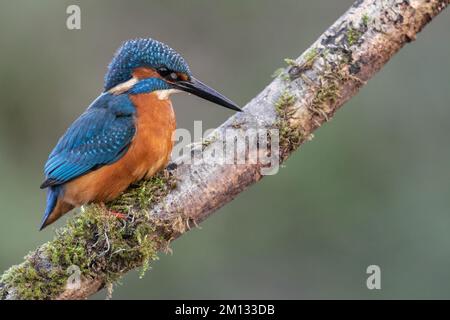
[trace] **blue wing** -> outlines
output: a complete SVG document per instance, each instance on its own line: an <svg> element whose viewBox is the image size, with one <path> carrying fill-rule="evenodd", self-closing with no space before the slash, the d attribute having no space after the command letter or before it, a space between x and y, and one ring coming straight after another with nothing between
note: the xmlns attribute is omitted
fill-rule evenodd
<svg viewBox="0 0 450 320"><path fill-rule="evenodd" d="M127 150L135 134L134 115L135 110L131 102L126 95L114 96L110 94L103 94L71 125L50 155L44 170L47 179L41 186L41 188L60 185L104 165L110 164L120 159Z"/></svg>

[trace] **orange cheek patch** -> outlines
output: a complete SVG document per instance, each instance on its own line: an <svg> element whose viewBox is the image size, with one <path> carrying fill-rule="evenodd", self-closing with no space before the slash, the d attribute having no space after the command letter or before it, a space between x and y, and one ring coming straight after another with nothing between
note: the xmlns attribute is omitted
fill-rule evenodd
<svg viewBox="0 0 450 320"><path fill-rule="evenodd" d="M177 73L179 79L183 81L185 81L189 80L189 78L187 74L181 73Z"/></svg>
<svg viewBox="0 0 450 320"><path fill-rule="evenodd" d="M159 74L153 69L152 68L144 67L139 67L135 69L134 69L132 73L133 77L134 77L140 80L142 79L149 78L160 78Z"/></svg>

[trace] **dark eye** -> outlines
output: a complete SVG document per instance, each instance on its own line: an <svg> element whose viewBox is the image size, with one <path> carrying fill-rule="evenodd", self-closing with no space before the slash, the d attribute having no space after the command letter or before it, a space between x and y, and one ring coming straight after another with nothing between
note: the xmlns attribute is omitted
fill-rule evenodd
<svg viewBox="0 0 450 320"><path fill-rule="evenodd" d="M164 67L162 67L157 70L160 76L165 79L167 80L174 81L178 80L178 74L175 72L168 69Z"/></svg>
<svg viewBox="0 0 450 320"><path fill-rule="evenodd" d="M157 71L159 74L160 75L163 77L165 77L171 73L171 71L164 67L160 67L162 68L158 68Z"/></svg>

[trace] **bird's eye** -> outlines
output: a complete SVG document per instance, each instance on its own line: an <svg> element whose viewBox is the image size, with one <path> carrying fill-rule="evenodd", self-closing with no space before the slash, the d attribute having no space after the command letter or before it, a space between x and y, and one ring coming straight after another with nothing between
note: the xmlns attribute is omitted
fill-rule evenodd
<svg viewBox="0 0 450 320"><path fill-rule="evenodd" d="M157 69L157 73L158 72L160 76L165 77L171 73L171 71L164 67L160 67L162 68Z"/></svg>
<svg viewBox="0 0 450 320"><path fill-rule="evenodd" d="M179 78L177 73L164 67L160 67L162 68L157 69L159 75L163 78L170 81L175 81Z"/></svg>

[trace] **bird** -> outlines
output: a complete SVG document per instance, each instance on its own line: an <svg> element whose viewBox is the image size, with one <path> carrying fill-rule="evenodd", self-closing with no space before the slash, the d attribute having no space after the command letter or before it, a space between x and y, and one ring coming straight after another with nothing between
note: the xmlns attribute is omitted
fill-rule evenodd
<svg viewBox="0 0 450 320"><path fill-rule="evenodd" d="M187 92L216 104L238 112L242 111L238 105L218 92L194 77L185 59L177 52L166 44L151 38L139 38L125 41L116 52L105 73L103 91L69 127L51 152L44 167L45 181L39 186L47 191L46 207L40 226L40 230L53 223L63 215L75 208L86 204L95 203L104 204L115 199L132 184L150 177L167 166L173 146L172 136L176 128L176 120L170 97L175 92Z"/></svg>

